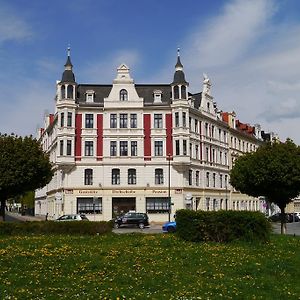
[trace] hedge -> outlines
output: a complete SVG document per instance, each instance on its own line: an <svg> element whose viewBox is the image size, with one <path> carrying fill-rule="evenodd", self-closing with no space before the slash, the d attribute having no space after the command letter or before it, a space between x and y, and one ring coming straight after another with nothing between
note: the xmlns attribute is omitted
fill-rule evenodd
<svg viewBox="0 0 300 300"><path fill-rule="evenodd" d="M104 234L112 231L112 226L111 222L99 221L101 222L77 221L68 221L64 222L50 221L27 221L25 222L0 222L0 234L3 235L28 234L32 233L33 234L74 234L89 235Z"/></svg>
<svg viewBox="0 0 300 300"><path fill-rule="evenodd" d="M271 229L271 224L262 213L258 212L242 211L202 211L180 210L176 212L177 235L186 240L195 242L204 241L227 242L236 240L253 241L260 241L265 242L270 239Z"/></svg>

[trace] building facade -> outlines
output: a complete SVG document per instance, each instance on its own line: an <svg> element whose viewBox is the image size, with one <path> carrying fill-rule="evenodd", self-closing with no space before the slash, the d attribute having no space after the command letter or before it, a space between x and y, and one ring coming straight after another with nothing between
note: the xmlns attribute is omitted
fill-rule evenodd
<svg viewBox="0 0 300 300"><path fill-rule="evenodd" d="M236 192L230 185L229 172L235 159L244 152L255 151L263 141L263 133L258 125L252 126L240 122L234 113L225 113L219 110L212 95L210 79L205 74L200 93L189 93L189 84L186 80L178 50L178 53L172 84L135 84L130 75L129 69L124 63L118 67L116 77L110 85L92 84L80 84L76 82L69 50L62 78L56 85L55 112L46 116L44 127L39 132L39 139L54 165L55 174L51 182L42 189L36 191L35 213L54 219L63 214L78 213L85 213L90 220L109 220L118 214L131 210L148 213L150 221L162 222L173 216L177 209L212 210L226 209L241 210L263 210L263 201Z"/></svg>

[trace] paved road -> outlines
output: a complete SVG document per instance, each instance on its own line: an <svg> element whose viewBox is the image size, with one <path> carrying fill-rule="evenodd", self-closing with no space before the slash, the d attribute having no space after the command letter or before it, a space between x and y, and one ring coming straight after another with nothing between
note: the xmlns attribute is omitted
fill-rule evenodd
<svg viewBox="0 0 300 300"><path fill-rule="evenodd" d="M135 227L121 228L117 229L113 229L113 232L117 234L128 233L132 233L134 232L148 234L162 233L162 228L161 230L162 225L160 224L151 224L150 226L143 229L140 229ZM31 216L21 216L20 214L8 212L6 214L6 221L11 222L33 221L39 221L44 220L44 217L38 216L35 217ZM300 222L295 222L293 223L287 223L287 234L289 235L293 235L300 236ZM274 232L280 234L280 223L272 223L273 228Z"/></svg>

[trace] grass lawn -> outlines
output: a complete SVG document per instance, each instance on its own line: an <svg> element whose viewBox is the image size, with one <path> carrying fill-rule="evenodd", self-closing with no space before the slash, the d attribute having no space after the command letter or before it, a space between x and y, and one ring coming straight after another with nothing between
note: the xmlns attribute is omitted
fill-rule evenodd
<svg viewBox="0 0 300 300"><path fill-rule="evenodd" d="M0 299L157 299L296 299L300 299L300 237L273 235L270 243L262 245L241 243L228 244L206 243L192 243L181 240L174 235L165 235L127 234L121 235L109 234L102 236L69 236L65 235L37 236L32 235L22 236L0 236Z"/></svg>

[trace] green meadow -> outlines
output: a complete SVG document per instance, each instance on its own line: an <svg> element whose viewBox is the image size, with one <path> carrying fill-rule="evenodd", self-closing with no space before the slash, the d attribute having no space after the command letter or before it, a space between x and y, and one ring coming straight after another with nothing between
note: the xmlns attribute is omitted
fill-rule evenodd
<svg viewBox="0 0 300 300"><path fill-rule="evenodd" d="M46 235L0 236L0 299L166 299L300 299L300 237L272 235L270 242L266 244L232 243L227 244L211 243L193 243L184 241L172 234L158 234L154 235L140 234L108 234L96 236Z"/></svg>

